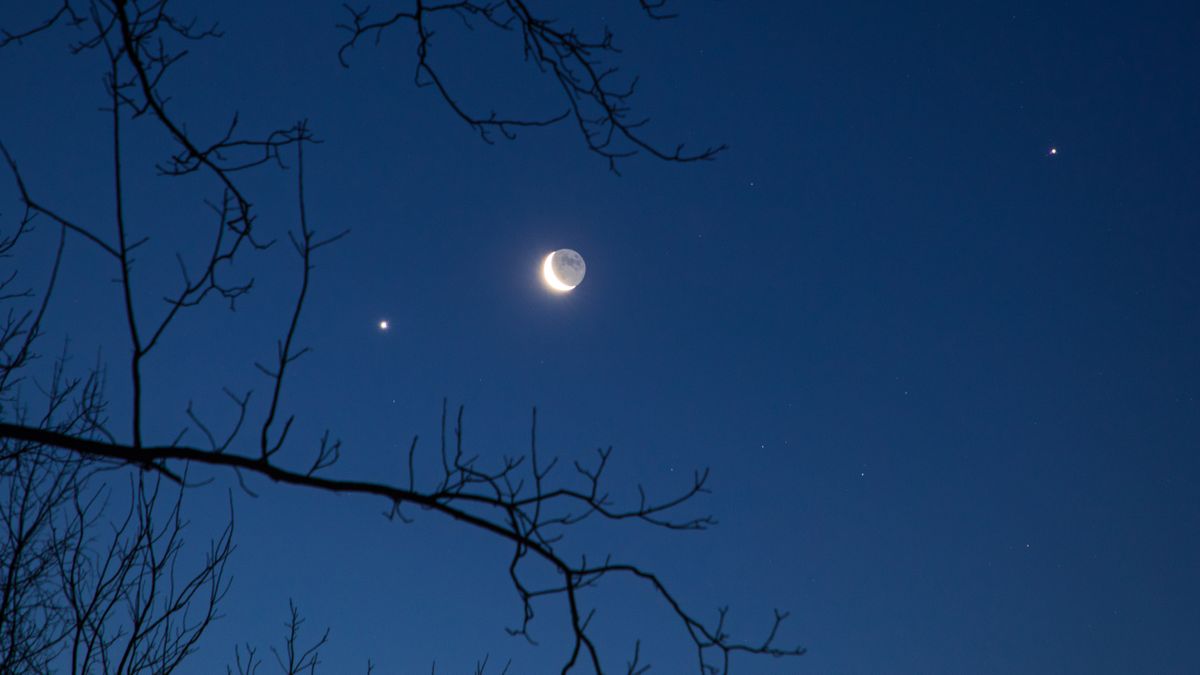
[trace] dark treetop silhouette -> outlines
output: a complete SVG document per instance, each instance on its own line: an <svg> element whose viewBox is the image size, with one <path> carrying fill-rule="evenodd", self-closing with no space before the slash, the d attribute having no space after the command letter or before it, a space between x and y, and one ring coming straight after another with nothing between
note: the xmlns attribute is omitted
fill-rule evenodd
<svg viewBox="0 0 1200 675"><path fill-rule="evenodd" d="M618 657L604 653L590 629L592 591L603 578L624 577L642 584L695 646L671 671L690 661L700 672L726 673L735 654L798 656L804 650L777 644L776 634L786 614L779 612L759 640L744 641L727 634L724 609L708 623L654 571L605 556L575 553L597 545L573 541L572 528L585 520L637 522L668 530L702 530L715 522L708 516L687 515L686 505L707 490L708 471L697 471L689 489L657 500L640 487L631 504L610 497L604 480L610 449L565 467L539 453L534 409L527 452L495 462L466 452L462 409L443 408L433 472L419 470L423 447L414 436L407 449L405 477L398 481L336 477L342 445L328 430L311 444L296 440L284 396L288 376L304 354L302 320L317 255L348 232L321 233L309 222L305 198L305 148L319 141L305 121L257 135L243 133L235 111L220 134L197 133L186 108L171 103L171 76L190 49L202 54L222 34L216 22L179 16L168 1L68 2L36 24L4 31L0 47L53 39L66 30L79 60L105 64L103 107L109 116L110 169L112 213L77 212L68 196L49 192L27 177L26 165L56 158L16 156L0 145L23 211L8 222L0 249L13 264L0 289L10 309L0 332L0 479L7 490L8 539L0 549L4 581L0 615L4 672L43 672L69 662L73 672L169 672L193 652L228 586L222 576L232 548L232 520L193 574L176 577L183 493L202 488L188 473L202 466L254 493L246 478L256 476L315 493L347 493L385 501L388 517L407 522L422 511L449 518L510 546L508 575L520 603L510 634L534 641L535 610L552 602L564 609L571 639L561 649L561 670L611 672ZM409 30L416 45L416 86L432 88L451 111L489 143L532 127L573 124L588 151L617 171L619 162L640 152L671 163L713 159L724 146L689 152L682 144L666 149L645 134L645 121L629 108L636 82L611 65L617 50L607 29L593 39L519 1L430 3L416 0L391 11L346 6L344 42L335 55L345 66L388 33ZM271 165L294 168L298 217L285 239L297 256L298 285L272 359L255 365L269 383L266 393L224 391L236 414L225 425L206 421L190 402L185 411L187 426L172 438L149 432L147 401L158 395L146 377L161 346L197 307L224 300L231 308L255 289L254 260L279 238L261 222L254 194L262 179L250 171ZM559 105L542 116L514 117L473 111L438 71L433 27L448 22L519 36L524 59L556 85ZM97 281L112 279L126 329L122 344L107 345L96 365L77 377L69 372L70 344L48 364L38 358L48 337L42 323L66 263L65 248L79 242L108 260ZM173 252L180 272L171 286L140 270L155 238L171 238L175 213L161 213L152 225L129 215L144 193L126 180L150 143L171 148L155 166L164 179L199 178L188 185L210 196L208 241ZM117 505L108 505L114 471L132 467L129 510L106 544L89 534ZM293 673L316 667L315 649L296 652L299 616L293 607L282 670ZM120 419L110 419L104 381L115 376L128 385ZM36 226L58 233L47 257L26 242ZM645 16L658 22L673 17L664 2L640 1ZM627 645L625 672L644 673L639 644ZM237 655L238 672L253 672L259 662L252 651ZM176 499L158 504L164 479L178 488ZM187 330L225 330L215 322Z"/></svg>

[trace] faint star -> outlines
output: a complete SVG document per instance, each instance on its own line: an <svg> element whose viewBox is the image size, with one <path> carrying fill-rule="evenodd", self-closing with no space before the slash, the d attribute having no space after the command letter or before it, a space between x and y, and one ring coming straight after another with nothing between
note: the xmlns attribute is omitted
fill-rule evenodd
<svg viewBox="0 0 1200 675"><path fill-rule="evenodd" d="M1055 147L1051 147L1048 152L1048 155L1053 156L1057 155L1059 150Z"/></svg>
<svg viewBox="0 0 1200 675"><path fill-rule="evenodd" d="M389 324L387 320L381 320L378 324L379 329L385 331L389 329Z"/></svg>

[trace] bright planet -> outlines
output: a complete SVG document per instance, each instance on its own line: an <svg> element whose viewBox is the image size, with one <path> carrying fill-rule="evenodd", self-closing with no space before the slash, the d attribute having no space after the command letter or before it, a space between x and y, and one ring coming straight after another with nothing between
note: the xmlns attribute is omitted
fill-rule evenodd
<svg viewBox="0 0 1200 675"><path fill-rule="evenodd" d="M572 290L582 282L586 272L586 265L581 255L572 249L559 249L549 254L545 259L543 265L543 276L546 283L551 289L560 292L567 292Z"/></svg>

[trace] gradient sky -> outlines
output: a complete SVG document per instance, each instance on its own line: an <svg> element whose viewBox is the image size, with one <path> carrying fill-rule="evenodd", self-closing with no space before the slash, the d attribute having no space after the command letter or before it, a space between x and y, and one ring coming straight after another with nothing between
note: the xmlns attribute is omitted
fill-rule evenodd
<svg viewBox="0 0 1200 675"><path fill-rule="evenodd" d="M637 108L654 119L646 134L667 146L729 144L716 162L679 166L636 156L614 177L567 125L487 146L430 91L412 87L413 36L402 28L337 64L339 3L194 2L199 17L219 18L226 37L194 46L163 89L196 134L219 131L236 109L248 133L308 120L323 144L306 150L309 218L319 232L353 231L320 256L300 338L315 351L298 363L283 404L299 416L296 439L331 429L346 445L336 476L399 477L410 436L436 439L442 397L465 405L468 447L492 459L527 447L530 406L539 406L541 448L572 460L613 445L613 486L643 482L659 493L686 487L694 468L712 467L714 493L698 505L721 523L705 534L593 527L579 533L590 546L654 568L706 619L728 603L737 633L756 638L776 606L793 611L782 638L810 649L797 661L735 661L739 673L1194 673L1200 671L1200 400L1200 188L1200 13L1192 3L680 2L677 21L646 22L632 2L590 2L574 17L584 29L611 23L627 70L642 75ZM567 648L554 610L542 612L537 650L503 635L521 609L506 579L507 547L428 514L406 527L379 517L384 504L256 484L255 500L222 475L188 501L197 543L219 528L232 486L238 523L233 590L188 672L214 672L231 660L234 641L266 645L281 632L289 598L295 598L313 628L331 627L325 673L350 672L370 656L383 672L463 672L485 653L523 673L547 672ZM0 133L36 197L110 233L109 149L98 58L68 55L66 28L0 52ZM188 399L217 425L230 417L219 387L268 389L252 362L271 357L297 283L297 259L282 245L258 259L256 290L232 315L216 304L195 313L151 361L149 438L167 443L184 424ZM154 239L142 255L143 288L177 274L172 252L208 223L199 186L152 176L168 145L150 122L131 126L131 219ZM549 86L522 66L517 44L446 25L434 46L443 74L474 108L520 114L558 108ZM50 325L54 341L70 333L81 368L97 353L120 364L124 328L109 262L75 239ZM611 583L597 619L616 668L639 633L659 673L682 673L694 657L662 607L630 585ZM293 174L267 171L247 177L265 224L280 234L295 221ZM540 258L560 246L583 253L588 278L567 296L548 294L537 277ZM114 420L123 420L124 367L110 368ZM0 27L22 27L36 14L26 6L4 10ZM4 227L16 212L8 176L0 180Z"/></svg>

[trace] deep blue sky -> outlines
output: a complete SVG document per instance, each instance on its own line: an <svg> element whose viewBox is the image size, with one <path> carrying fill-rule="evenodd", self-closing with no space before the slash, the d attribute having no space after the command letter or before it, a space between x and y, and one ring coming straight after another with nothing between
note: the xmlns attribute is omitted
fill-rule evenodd
<svg viewBox="0 0 1200 675"><path fill-rule="evenodd" d="M307 151L309 217L321 232L351 227L351 237L321 253L301 338L316 351L299 362L284 404L299 415L298 438L331 428L346 444L337 476L384 476L399 469L411 434L435 439L441 398L465 404L469 445L490 458L525 448L531 405L539 406L542 447L570 459L613 445L613 484L684 488L694 467L712 467L715 493L702 503L722 524L708 533L664 534L639 528L588 531L588 543L657 569L699 613L732 604L735 629L762 630L773 606L792 610L783 638L810 648L799 661L738 661L739 673L1197 673L1200 626L1200 321L1199 14L1191 3L683 2L676 22L646 22L631 2L590 3L575 16L583 29L611 23L626 67L642 76L637 107L654 119L647 134L665 145L729 143L718 161L684 167L633 157L613 176L568 127L522 133L518 141L486 146L431 93L411 86L412 38L405 28L351 54L349 71L336 63L338 2L299 13L288 3L196 3L198 16L220 18L225 38L195 46L166 85L172 108L198 133L220 129L235 109L249 132L307 119L324 143ZM515 657L516 672L543 672L564 653L551 610L545 610L538 651L503 636L520 611L505 577L508 551L474 532L427 516L406 527L379 518L380 504L259 485L260 500L235 492L238 534L233 591L191 672L215 672L239 641L269 642L294 597L315 627L332 627L326 672L347 672L369 654L383 672L463 672L478 656ZM18 160L35 197L111 233L110 158L98 59L66 54L67 29L0 52L0 138ZM216 422L228 414L219 387L267 389L251 363L271 357L296 281L296 259L281 246L261 258L256 291L233 315L212 304L180 328L151 362L152 436L165 443L182 425L189 398ZM153 239L143 257L144 289L176 273L172 253L205 223L203 181L169 183L152 175L164 138L146 121L132 127L132 220ZM520 67L516 43L490 41L447 25L434 48L445 75L472 105L519 113L556 108L549 86ZM52 327L73 337L82 366L102 344L105 358L121 359L123 326L109 262L74 240ZM640 635L654 644L655 672L678 673L693 657L659 606L616 583L598 617L605 635ZM267 171L250 178L265 225L281 233L294 222L293 175ZM568 296L549 295L537 279L539 259L559 246L578 249L589 263L586 281ZM191 497L196 542L220 522L231 481L225 477ZM124 367L111 367L114 419L121 420ZM25 25L34 10L5 10L2 27ZM6 220L14 214L11 180L0 181ZM609 651L619 667L630 642Z"/></svg>

